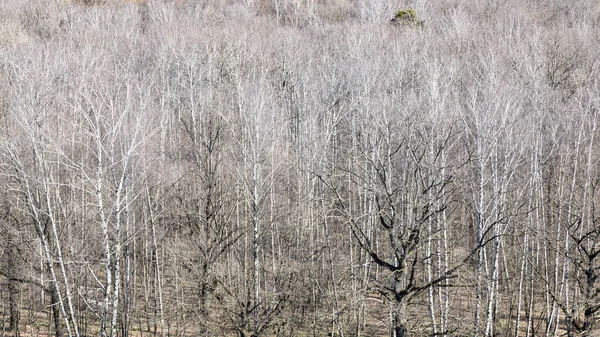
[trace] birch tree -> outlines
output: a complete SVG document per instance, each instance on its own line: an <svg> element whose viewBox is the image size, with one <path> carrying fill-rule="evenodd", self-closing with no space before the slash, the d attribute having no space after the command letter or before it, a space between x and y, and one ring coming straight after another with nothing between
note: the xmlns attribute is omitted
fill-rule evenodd
<svg viewBox="0 0 600 337"><path fill-rule="evenodd" d="M13 63L9 68L8 75L11 80L14 98L10 109L11 115L15 121L15 133L10 137L6 133L2 141L3 157L8 166L9 177L16 182L17 197L30 217L41 244L46 269L50 277L49 291L51 295L55 332L61 336L63 323L69 336L79 336L76 312L73 303L72 280L68 271L68 263L63 252L64 249L60 233L65 220L66 205L63 201L60 177L70 169L62 164L64 160L63 141L53 130L62 128L60 121L64 119L57 111L53 98L57 96L57 92L53 90L54 82L61 70L61 64L56 64L51 54L42 50L33 50L27 59L32 67L25 69L18 63ZM54 65L49 67L40 66L46 63Z"/></svg>

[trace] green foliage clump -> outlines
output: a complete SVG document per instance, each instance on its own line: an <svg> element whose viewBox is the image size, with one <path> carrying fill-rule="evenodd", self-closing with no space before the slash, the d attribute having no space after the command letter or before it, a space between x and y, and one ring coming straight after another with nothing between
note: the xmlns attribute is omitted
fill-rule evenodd
<svg viewBox="0 0 600 337"><path fill-rule="evenodd" d="M417 27L421 27L424 25L424 21L418 19L415 10L411 8L399 10L395 13L395 15L391 20L392 25L406 26Z"/></svg>
<svg viewBox="0 0 600 337"><path fill-rule="evenodd" d="M395 15L396 18L400 18L404 20L407 20L412 21L416 20L416 13L413 8L409 8L405 10L398 10Z"/></svg>

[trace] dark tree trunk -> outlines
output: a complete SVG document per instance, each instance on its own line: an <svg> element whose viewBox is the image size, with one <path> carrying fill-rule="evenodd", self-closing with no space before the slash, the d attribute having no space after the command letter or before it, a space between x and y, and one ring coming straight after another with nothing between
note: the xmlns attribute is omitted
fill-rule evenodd
<svg viewBox="0 0 600 337"><path fill-rule="evenodd" d="M394 329L395 337L407 337L409 336L408 332L404 326L396 326Z"/></svg>
<svg viewBox="0 0 600 337"><path fill-rule="evenodd" d="M395 311L393 315L393 322L392 337L410 337L410 334L407 328L407 315L406 317L407 300L405 296L401 296L397 295L396 298L396 306Z"/></svg>
<svg viewBox="0 0 600 337"><path fill-rule="evenodd" d="M11 237L8 243L7 257L8 259L7 263L8 281L9 305L9 331L12 331L14 336L18 336L19 315L18 304L19 285L16 279L16 274L17 265L16 261L17 255L16 249L14 242Z"/></svg>
<svg viewBox="0 0 600 337"><path fill-rule="evenodd" d="M63 331L61 323L61 316L60 309L59 298L54 286L51 286L49 291L50 291L52 314L54 324L55 334L56 337L63 337Z"/></svg>
<svg viewBox="0 0 600 337"><path fill-rule="evenodd" d="M588 268L585 272L586 276L586 293L585 291L586 298L590 303L584 312L584 320L582 329L583 331L582 337L587 337L592 336L591 334L594 329L596 321L596 314L600 307L596 306L595 304L597 300L597 292L595 284L597 278L596 271L594 267L594 260L596 253L592 255L588 256Z"/></svg>
<svg viewBox="0 0 600 337"><path fill-rule="evenodd" d="M17 303L18 302L17 295L16 287L15 283L17 282L11 280L8 284L9 300L9 326L8 330L16 332L18 330L19 314Z"/></svg>
<svg viewBox="0 0 600 337"><path fill-rule="evenodd" d="M121 337L129 337L129 328L130 324L129 317L129 313L131 302L131 266L129 240L128 229L126 228L124 251L125 260L126 266L126 270L124 278L124 285L123 304L121 323Z"/></svg>

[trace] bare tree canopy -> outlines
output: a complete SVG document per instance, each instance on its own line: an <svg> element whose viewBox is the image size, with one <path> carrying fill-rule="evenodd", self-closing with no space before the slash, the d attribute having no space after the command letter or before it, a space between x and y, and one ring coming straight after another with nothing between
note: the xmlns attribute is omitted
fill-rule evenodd
<svg viewBox="0 0 600 337"><path fill-rule="evenodd" d="M477 336L596 336L600 334L600 210L600 152L597 148L600 118L600 10L597 1L442 1L406 3L386 0L297 1L293 0L198 1L188 0L113 0L29 1L3 0L0 9L0 337L258 336Z"/></svg>

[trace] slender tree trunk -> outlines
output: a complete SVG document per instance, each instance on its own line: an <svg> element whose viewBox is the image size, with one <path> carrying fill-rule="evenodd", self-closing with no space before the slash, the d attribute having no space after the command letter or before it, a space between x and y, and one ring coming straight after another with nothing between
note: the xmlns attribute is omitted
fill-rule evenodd
<svg viewBox="0 0 600 337"><path fill-rule="evenodd" d="M479 183L477 191L476 200L477 204L476 209L476 219L475 219L477 232L476 237L478 243L483 241L484 227L484 196L485 198L484 189L485 184L484 173L485 164L484 164L482 140L478 137L476 140L478 161L478 173ZM485 249L480 249L478 252L477 267L477 277L475 305L474 330L474 336L478 337L481 329L481 315L480 315L483 295L484 279Z"/></svg>
<svg viewBox="0 0 600 337"><path fill-rule="evenodd" d="M12 332L14 337L19 335L19 312L18 307L19 289L19 285L16 280L17 266L17 248L14 241L14 234L9 230L7 244L7 274L8 282L7 287L9 298L9 325L8 330Z"/></svg>
<svg viewBox="0 0 600 337"><path fill-rule="evenodd" d="M110 240L108 220L105 214L103 190L104 182L104 174L103 170L104 162L104 151L102 143L102 138L100 134L101 126L99 113L95 120L95 135L97 160L96 179L96 193L97 211L100 218L100 223L102 232L104 255L105 261L104 265L105 275L105 285L102 311L100 317L100 337L108 337L107 328L108 316L112 293L113 293L112 256Z"/></svg>
<svg viewBox="0 0 600 337"><path fill-rule="evenodd" d="M343 329L339 319L339 296L337 282L337 278L336 274L334 270L334 263L332 250L331 248L332 244L330 235L329 230L329 225L326 218L324 224L324 229L325 239L327 250L328 261L329 265L328 268L330 273L331 281L331 292L333 296L332 311L332 334L335 334L336 331L343 337Z"/></svg>
<svg viewBox="0 0 600 337"><path fill-rule="evenodd" d="M448 230L448 216L445 208L440 215L440 223L442 236L442 240L438 244L438 277L440 277L448 272L449 264ZM439 294L440 312L440 323L441 335L444 337L448 336L448 324L449 306L450 298L448 288L448 282L446 279L443 283L444 286L438 289ZM446 172L447 162L446 158L447 154L446 150L442 150L442 167L441 172L443 181L447 180ZM443 205L447 203L446 194L444 191L442 201ZM440 248L443 252L439 252Z"/></svg>
<svg viewBox="0 0 600 337"><path fill-rule="evenodd" d="M123 304L121 324L121 337L129 337L129 328L130 324L129 319L129 313L131 305L131 271L132 273L131 264L131 252L129 238L129 229L127 226L125 233L125 238L124 236L125 243L123 248L123 252L125 259L125 274L124 279L123 300Z"/></svg>
<svg viewBox="0 0 600 337"><path fill-rule="evenodd" d="M153 332L156 337L158 330L158 326L160 326L160 335L164 335L164 310L162 293L161 272L161 267L159 257L158 244L156 232L156 224L154 220L155 217L151 201L149 188L146 185L146 192L147 206L149 210L150 224L151 246L150 253L151 257L150 262L151 265L149 269L152 275L147 276L152 278L152 287L154 294L154 300L153 310L154 314L153 321Z"/></svg>
<svg viewBox="0 0 600 337"><path fill-rule="evenodd" d="M253 304L254 308L253 313L253 330L256 335L258 332L260 321L259 323L260 285L260 262L259 255L260 251L259 238L260 229L259 216L258 174L258 163L254 162L253 165L252 190L252 248L253 270ZM256 160L255 155L252 160Z"/></svg>
<svg viewBox="0 0 600 337"><path fill-rule="evenodd" d="M26 185L25 189L29 203L30 210L32 214L36 229L41 242L44 254L46 268L50 274L51 290L51 299L53 307L53 314L55 322L55 329L62 337L62 330L58 313L59 309L66 326L70 337L72 334L70 316L65 307L64 298L60 291L60 287L53 261L49 238L48 226L42 224L40 210L36 207L30 186L26 180ZM76 331L76 336L79 336ZM57 241L55 244L59 244Z"/></svg>
<svg viewBox="0 0 600 337"><path fill-rule="evenodd" d="M529 244L529 234L527 230L526 230L523 241L523 248L521 260L519 279L518 285L517 304L517 310L515 332L515 336L518 336L520 328L520 323L522 314L523 300L523 293L524 281L526 273L526 255L528 251L527 248Z"/></svg>

